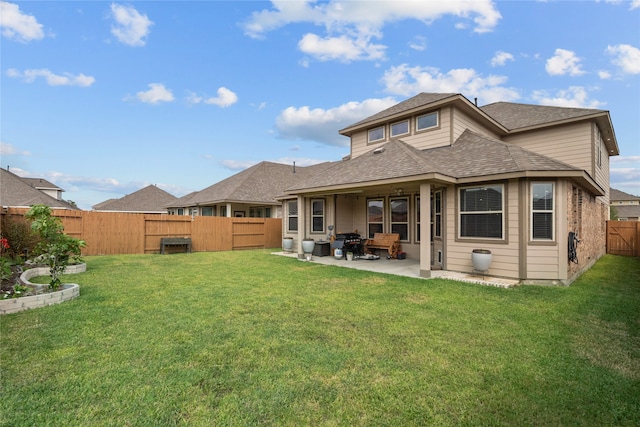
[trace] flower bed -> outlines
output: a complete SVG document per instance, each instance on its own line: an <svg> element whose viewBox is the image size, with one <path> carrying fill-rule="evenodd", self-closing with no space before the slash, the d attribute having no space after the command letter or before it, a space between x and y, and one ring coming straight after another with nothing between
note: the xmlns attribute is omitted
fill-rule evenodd
<svg viewBox="0 0 640 427"><path fill-rule="evenodd" d="M30 309L56 304L76 298L80 295L79 284L63 284L60 290L53 292L42 293L24 297L0 300L0 315L14 313ZM47 285L35 284L31 283L28 279L38 276L45 276L49 274L49 268L45 267L39 267L25 270L20 277L22 282L28 285L38 288L43 288ZM64 274L71 274L80 273L86 271L86 263L71 265L65 269Z"/></svg>

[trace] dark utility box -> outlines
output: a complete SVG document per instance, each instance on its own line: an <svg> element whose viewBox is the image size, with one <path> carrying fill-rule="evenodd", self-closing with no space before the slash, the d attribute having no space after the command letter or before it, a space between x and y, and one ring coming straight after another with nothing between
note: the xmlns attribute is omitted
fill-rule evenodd
<svg viewBox="0 0 640 427"><path fill-rule="evenodd" d="M406 259L406 252L398 252L397 255L397 259Z"/></svg>
<svg viewBox="0 0 640 427"><path fill-rule="evenodd" d="M326 256L330 256L330 242L326 241L316 241L314 246L313 255L321 257Z"/></svg>

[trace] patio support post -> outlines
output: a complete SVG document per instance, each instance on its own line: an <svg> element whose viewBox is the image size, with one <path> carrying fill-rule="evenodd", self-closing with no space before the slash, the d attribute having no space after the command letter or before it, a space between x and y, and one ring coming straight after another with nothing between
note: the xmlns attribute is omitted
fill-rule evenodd
<svg viewBox="0 0 640 427"><path fill-rule="evenodd" d="M304 197L300 195L298 197L297 195L298 219L297 244L297 253L299 259L304 259L304 252L302 248L302 240L306 237L305 232L307 224L306 216L307 216L305 209Z"/></svg>
<svg viewBox="0 0 640 427"><path fill-rule="evenodd" d="M427 278L431 277L431 193L431 185L428 183L421 183L420 186L420 248L420 276Z"/></svg>
<svg viewBox="0 0 640 427"><path fill-rule="evenodd" d="M231 203L227 203L226 206L227 206L227 210L226 214L227 217L231 217L233 216L232 209L232 205Z"/></svg>

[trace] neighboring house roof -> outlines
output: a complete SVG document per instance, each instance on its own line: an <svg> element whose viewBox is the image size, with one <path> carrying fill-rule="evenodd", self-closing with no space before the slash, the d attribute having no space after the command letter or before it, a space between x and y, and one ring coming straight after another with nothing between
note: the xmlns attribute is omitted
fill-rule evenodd
<svg viewBox="0 0 640 427"><path fill-rule="evenodd" d="M279 205L281 203L277 198L287 188L297 182L305 179L316 172L326 169L332 163L328 162L312 166L302 167L263 161L234 175L208 187L202 190L183 197L172 202L168 207L182 207L208 205L229 202Z"/></svg>
<svg viewBox="0 0 640 427"><path fill-rule="evenodd" d="M52 183L45 179L41 178L25 178L21 177L22 180L34 188L41 190L53 190L57 191L64 192L64 190L58 186Z"/></svg>
<svg viewBox="0 0 640 427"><path fill-rule="evenodd" d="M110 199L95 205L92 208L97 211L139 212L156 213L166 213L166 206L176 200L176 197L154 185L150 185L119 199Z"/></svg>
<svg viewBox="0 0 640 427"><path fill-rule="evenodd" d="M54 208L78 210L79 209L63 200L56 199L26 183L24 178L18 176L4 169L0 169L0 205L4 207L29 207L38 204L42 204Z"/></svg>
<svg viewBox="0 0 640 427"><path fill-rule="evenodd" d="M617 205L613 207L617 214L618 218L636 219L640 218L640 205Z"/></svg>
<svg viewBox="0 0 640 427"><path fill-rule="evenodd" d="M288 188L288 192L320 191L324 188L346 187L356 184L376 185L383 181L401 178L405 180L412 178L419 179L431 178L447 182L472 181L485 179L507 174L533 174L558 176L562 174L584 180L590 179L582 170L567 164L507 143L482 136L467 129L453 145L423 150L419 150L399 140L393 140L356 158L341 161L326 170ZM590 187L595 187L595 183L590 183Z"/></svg>
<svg viewBox="0 0 640 427"><path fill-rule="evenodd" d="M640 197L632 195L616 189L612 188L610 188L610 201L640 201Z"/></svg>

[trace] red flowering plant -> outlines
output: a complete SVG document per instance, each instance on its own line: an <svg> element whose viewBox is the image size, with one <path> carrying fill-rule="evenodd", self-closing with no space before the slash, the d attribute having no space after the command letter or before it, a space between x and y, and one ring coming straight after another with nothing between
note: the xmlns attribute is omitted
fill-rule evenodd
<svg viewBox="0 0 640 427"><path fill-rule="evenodd" d="M10 248L10 246L7 239L1 236L0 241L0 280L2 281L10 279L11 275L11 263L9 259L5 257L6 250Z"/></svg>

